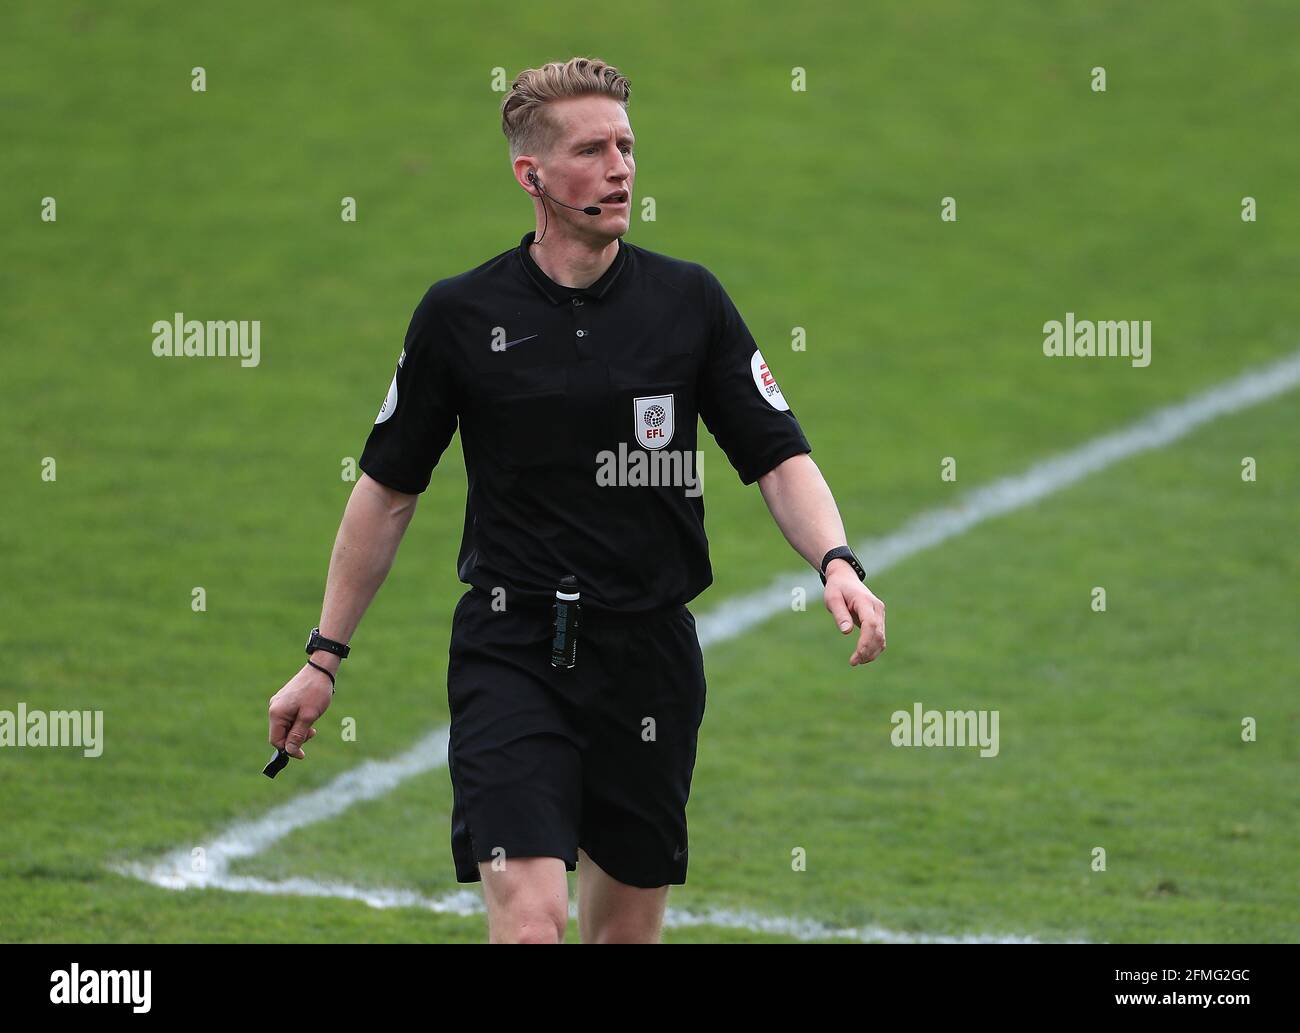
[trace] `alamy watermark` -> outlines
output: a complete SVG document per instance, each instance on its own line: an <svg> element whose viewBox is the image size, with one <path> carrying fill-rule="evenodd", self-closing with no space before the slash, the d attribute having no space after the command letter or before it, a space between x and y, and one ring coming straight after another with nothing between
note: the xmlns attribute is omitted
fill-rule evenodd
<svg viewBox="0 0 1300 1033"><path fill-rule="evenodd" d="M921 702L914 702L912 711L898 710L891 715L892 730L890 738L894 747L913 746L935 747L940 746L953 747L980 746L980 756L986 758L998 756L999 750L999 710L949 710L945 711L925 710Z"/></svg>
<svg viewBox="0 0 1300 1033"><path fill-rule="evenodd" d="M1050 357L1129 357L1133 367L1148 367L1151 360L1151 320L1113 321L1075 320L1074 312L1067 312L1065 321L1051 320L1043 324L1043 354Z"/></svg>
<svg viewBox="0 0 1300 1033"><path fill-rule="evenodd" d="M176 312L172 320L157 320L151 327L153 333L152 352L156 357L239 357L241 367L256 367L260 361L260 320L186 320L183 313Z"/></svg>
<svg viewBox="0 0 1300 1033"><path fill-rule="evenodd" d="M59 711L29 710L24 702L18 702L17 712L0 709L0 747L68 747L81 748L85 757L99 757L103 749L103 711Z"/></svg>
<svg viewBox="0 0 1300 1033"><path fill-rule="evenodd" d="M660 486L683 487L686 497L699 497L703 492L703 454L697 451L660 449L649 451L638 448L629 449L627 442L619 442L617 452L605 449L596 454L596 480L598 486Z"/></svg>
<svg viewBox="0 0 1300 1033"><path fill-rule="evenodd" d="M75 961L68 969L57 969L51 973L49 999L52 1004L97 1004L130 1005L134 1014L148 1013L151 1008L151 970L82 970Z"/></svg>

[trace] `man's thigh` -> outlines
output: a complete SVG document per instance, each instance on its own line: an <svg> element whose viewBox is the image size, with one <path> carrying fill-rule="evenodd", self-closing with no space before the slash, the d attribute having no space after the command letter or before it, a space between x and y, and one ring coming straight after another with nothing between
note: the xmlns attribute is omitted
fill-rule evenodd
<svg viewBox="0 0 1300 1033"><path fill-rule="evenodd" d="M642 943L660 943L666 903L670 887L666 885L650 888L634 887L618 881L603 870L585 851L580 849L578 869L578 914L581 942L585 944Z"/></svg>

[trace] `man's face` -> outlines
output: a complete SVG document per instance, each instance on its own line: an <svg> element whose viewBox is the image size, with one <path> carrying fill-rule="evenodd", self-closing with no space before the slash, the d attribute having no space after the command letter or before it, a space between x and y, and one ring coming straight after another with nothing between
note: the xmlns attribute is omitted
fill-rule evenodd
<svg viewBox="0 0 1300 1033"><path fill-rule="evenodd" d="M611 240L626 233L629 227L635 164L633 156L633 134L622 105L610 97L589 96L550 102L546 110L558 128L550 153L536 163L539 176L548 193L561 201L579 208L591 205L601 208L601 214L595 217L555 205L547 205L551 220L560 219L578 235L589 235ZM619 203L601 200L616 191L625 192L625 199Z"/></svg>

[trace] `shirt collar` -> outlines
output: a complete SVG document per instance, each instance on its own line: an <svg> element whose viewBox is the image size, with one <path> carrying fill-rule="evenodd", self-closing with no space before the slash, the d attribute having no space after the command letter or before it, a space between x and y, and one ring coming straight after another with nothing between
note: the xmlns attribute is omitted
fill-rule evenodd
<svg viewBox="0 0 1300 1033"><path fill-rule="evenodd" d="M547 276L532 258L530 247L536 234L534 230L530 230L522 238L518 252L525 271L553 304L560 304L575 296L586 298L602 299L610 289L627 262L628 247L618 238L618 250L615 258L608 268L597 281L584 289L558 285Z"/></svg>

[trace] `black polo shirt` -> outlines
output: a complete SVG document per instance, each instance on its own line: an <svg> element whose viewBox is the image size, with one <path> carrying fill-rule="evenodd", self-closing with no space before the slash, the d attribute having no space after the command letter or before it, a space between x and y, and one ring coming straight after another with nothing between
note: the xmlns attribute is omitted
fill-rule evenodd
<svg viewBox="0 0 1300 1033"><path fill-rule="evenodd" d="M562 575L574 574L586 606L635 612L690 601L711 583L702 497L691 478L710 475L696 459L698 414L746 485L810 446L742 319L718 280L703 266L646 250L619 239L617 257L602 276L588 288L563 287L550 280L530 255L531 230L518 246L463 274L434 283L415 310L392 383L358 464L372 479L406 494L422 493L459 422L468 483L459 579L489 591L504 587L507 604L549 602Z"/></svg>

